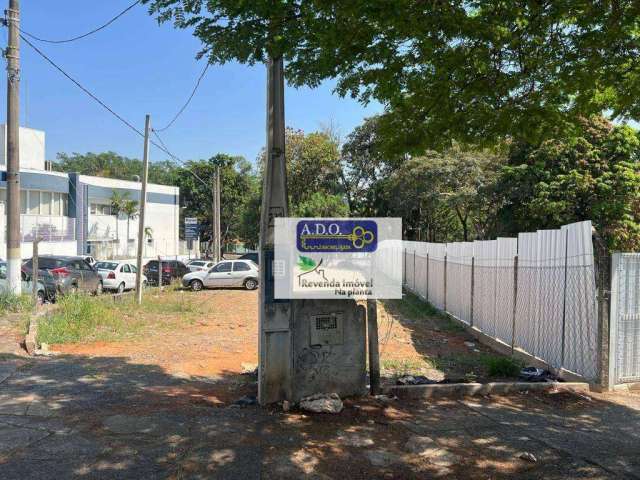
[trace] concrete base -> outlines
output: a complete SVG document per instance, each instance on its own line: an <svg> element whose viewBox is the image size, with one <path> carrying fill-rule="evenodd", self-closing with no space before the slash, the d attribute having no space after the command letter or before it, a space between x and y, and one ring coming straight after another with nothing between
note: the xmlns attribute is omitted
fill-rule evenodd
<svg viewBox="0 0 640 480"><path fill-rule="evenodd" d="M384 393L388 395L394 395L401 399L407 400L418 399L457 398L480 395L502 395L527 391L549 391L553 390L589 393L589 384L582 382L542 382L538 383L520 382L495 382L486 384L474 383L442 384L426 385L392 386L383 388Z"/></svg>

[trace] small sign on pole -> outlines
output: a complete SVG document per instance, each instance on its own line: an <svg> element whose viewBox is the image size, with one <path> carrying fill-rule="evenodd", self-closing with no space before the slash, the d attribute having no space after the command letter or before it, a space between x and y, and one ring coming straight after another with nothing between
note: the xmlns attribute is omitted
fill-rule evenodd
<svg viewBox="0 0 640 480"><path fill-rule="evenodd" d="M194 240L198 238L199 234L199 224L197 218L189 217L185 217L184 221L185 233L185 240Z"/></svg>

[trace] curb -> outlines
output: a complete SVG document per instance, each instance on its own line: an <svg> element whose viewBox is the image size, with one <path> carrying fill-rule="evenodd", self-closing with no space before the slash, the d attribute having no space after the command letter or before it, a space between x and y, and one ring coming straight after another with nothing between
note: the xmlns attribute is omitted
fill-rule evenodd
<svg viewBox="0 0 640 480"><path fill-rule="evenodd" d="M584 393L589 392L589 384L584 382L542 382L538 383L524 382L496 382L487 384L473 383L463 383L420 385L394 386L383 387L383 394L394 395L400 399L406 400L417 399L456 398L491 394L500 395L528 391L536 391L541 392L553 390L579 392Z"/></svg>

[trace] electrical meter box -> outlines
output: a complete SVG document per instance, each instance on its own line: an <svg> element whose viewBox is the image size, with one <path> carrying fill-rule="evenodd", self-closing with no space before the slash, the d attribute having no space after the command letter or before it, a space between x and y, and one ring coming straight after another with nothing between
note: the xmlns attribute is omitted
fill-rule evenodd
<svg viewBox="0 0 640 480"><path fill-rule="evenodd" d="M294 303L292 325L293 346L292 353L292 399L295 403L306 396L321 393L336 393L342 397L366 394L366 309L352 300L296 300Z"/></svg>

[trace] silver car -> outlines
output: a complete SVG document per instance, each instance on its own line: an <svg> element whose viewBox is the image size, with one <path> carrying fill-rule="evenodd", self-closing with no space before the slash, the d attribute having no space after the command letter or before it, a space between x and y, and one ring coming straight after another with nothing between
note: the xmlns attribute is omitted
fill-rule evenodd
<svg viewBox="0 0 640 480"><path fill-rule="evenodd" d="M257 288L259 275L258 266L253 262L249 260L226 260L218 263L209 270L193 272L185 275L182 279L183 287L190 288L194 291L198 291L204 288L231 287L243 287L249 290L253 290Z"/></svg>
<svg viewBox="0 0 640 480"><path fill-rule="evenodd" d="M215 264L215 262L204 260L191 260L187 265L187 266L191 272L202 271L207 271L211 269Z"/></svg>

